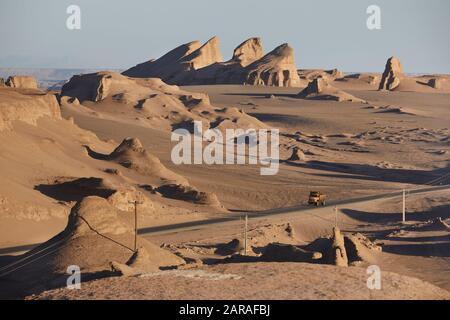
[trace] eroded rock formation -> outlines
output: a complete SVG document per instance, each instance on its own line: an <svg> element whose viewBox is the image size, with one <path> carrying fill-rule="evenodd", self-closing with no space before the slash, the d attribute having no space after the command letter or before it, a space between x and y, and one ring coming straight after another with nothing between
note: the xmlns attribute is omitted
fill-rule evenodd
<svg viewBox="0 0 450 320"><path fill-rule="evenodd" d="M36 81L33 77L29 76L10 76L5 83L8 87L14 88L33 89L37 89L38 85Z"/></svg>
<svg viewBox="0 0 450 320"><path fill-rule="evenodd" d="M220 52L218 38L214 37L200 47L199 42L195 41L181 46L171 51L157 60L152 60L142 63L123 72L124 75L132 77L158 77L167 83L180 85L207 84L242 84L292 87L296 87L301 85L294 59L294 51L287 43L276 48L264 56L261 40L257 38L250 38L239 45L234 51L233 56L230 60L223 62Z"/></svg>
<svg viewBox="0 0 450 320"><path fill-rule="evenodd" d="M380 80L379 90L387 90L391 91L396 89L400 84L401 79L403 75L403 69L399 59L395 57L390 57L387 61L382 77L381 82Z"/></svg>

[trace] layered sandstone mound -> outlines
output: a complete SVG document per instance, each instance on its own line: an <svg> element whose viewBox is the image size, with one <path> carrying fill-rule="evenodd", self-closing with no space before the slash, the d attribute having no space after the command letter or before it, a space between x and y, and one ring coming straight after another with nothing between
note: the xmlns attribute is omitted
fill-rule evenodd
<svg viewBox="0 0 450 320"><path fill-rule="evenodd" d="M112 72L100 72L96 73L77 75L73 76L61 89L61 96L67 96L76 98L81 102L87 100L95 102L103 100L120 87L130 85L130 81L126 77L122 77Z"/></svg>
<svg viewBox="0 0 450 320"><path fill-rule="evenodd" d="M217 245L217 247L215 251L216 254L223 255L229 255L238 254L244 251L244 247L245 245L242 240L234 238L230 242Z"/></svg>
<svg viewBox="0 0 450 320"><path fill-rule="evenodd" d="M327 82L327 80L321 77L318 77L310 82L307 87L298 94L298 97L306 99L317 100L328 100L342 102L346 101L351 102L365 103L365 101L343 91L333 86Z"/></svg>
<svg viewBox="0 0 450 320"><path fill-rule="evenodd" d="M234 49L232 60L238 62L243 68L254 62L262 58L264 54L263 51L262 43L260 38L250 38L242 43Z"/></svg>
<svg viewBox="0 0 450 320"><path fill-rule="evenodd" d="M245 84L292 87L302 86L295 65L293 49L287 44L283 44L264 56L261 40L257 38L251 38L245 41L235 48L232 58L224 63L218 47L218 39L215 37L200 47L198 41L183 45L173 50L157 60L151 60L124 71L122 74L133 77L158 77L168 83L181 85L222 84Z"/></svg>
<svg viewBox="0 0 450 320"><path fill-rule="evenodd" d="M245 74L246 72L246 79L244 83L254 85L262 85L284 87L295 87L300 86L300 81L295 63L294 54L294 50L287 44L282 44L259 60L246 67Z"/></svg>
<svg viewBox="0 0 450 320"><path fill-rule="evenodd" d="M348 259L343 235L341 233L339 228L334 226L333 231L332 244L330 249L327 255L328 260L330 263L335 265L344 267L348 266Z"/></svg>
<svg viewBox="0 0 450 320"><path fill-rule="evenodd" d="M126 168L128 168L148 177L153 179L153 182L160 184L163 183L173 183L188 184L187 180L183 177L170 170L163 165L158 158L147 151L142 145L139 139L138 138L125 138L110 154L100 154L88 147L88 154L94 159L112 161L117 163Z"/></svg>
<svg viewBox="0 0 450 320"><path fill-rule="evenodd" d="M172 50L160 58L155 60L151 60L137 65L123 72L125 76L144 78L157 77L168 83L179 84L179 78L185 76L189 71L200 69L209 65L223 61L219 46L220 42L217 37L213 37L203 45L198 41L195 41L184 44Z"/></svg>
<svg viewBox="0 0 450 320"><path fill-rule="evenodd" d="M373 85L378 85L380 80L380 76L378 74L372 73L357 73L355 74L350 74L345 76L341 78L335 79L338 81L348 82L355 83L359 83Z"/></svg>
<svg viewBox="0 0 450 320"><path fill-rule="evenodd" d="M334 227L332 236L318 238L305 247L305 250L312 251L316 251L322 253L322 263L340 266L356 265L360 263L365 263L367 264L376 263L377 259L377 253L381 252L382 248L372 242L366 237L359 233L343 234L338 227Z"/></svg>
<svg viewBox="0 0 450 320"><path fill-rule="evenodd" d="M150 182L158 186L151 189L168 198L190 202L195 204L219 207L223 208L215 193L203 192L198 190L194 187L189 185L188 180L184 177L175 173L164 166L157 157L148 152L142 145L139 139L135 138L125 138L119 146L108 155L98 153L88 148L88 153L94 158L101 160L113 161L140 174L150 178ZM124 192L120 189L115 191L113 187L108 188L103 186L100 188L95 188L92 192L97 191L97 195L102 196L116 206L125 205L124 199L128 199L136 193ZM133 198L129 201L135 201ZM135 200L143 201L140 199ZM147 208L149 210L153 208Z"/></svg>
<svg viewBox="0 0 450 320"><path fill-rule="evenodd" d="M131 186L113 183L103 178L91 177L83 178L58 177L49 183L36 185L35 189L47 196L62 202L77 202L88 196L96 196L104 198L113 206L117 209L123 211L131 211L135 208L129 203L136 201L140 202L140 209L148 213L152 213L154 209L152 202L140 191Z"/></svg>
<svg viewBox="0 0 450 320"><path fill-rule="evenodd" d="M379 86L379 90L387 90L391 91L396 89L400 84L402 76L404 78L403 72L403 68L398 58L394 57L390 57L387 61Z"/></svg>
<svg viewBox="0 0 450 320"><path fill-rule="evenodd" d="M29 76L20 76L14 75L16 76L10 76L7 80L5 84L9 87L14 88L33 89L37 89L38 85L36 81L33 77Z"/></svg>
<svg viewBox="0 0 450 320"><path fill-rule="evenodd" d="M271 243L267 245L261 257L261 261L280 262L309 262L307 263L318 262L322 258L322 254L319 252L313 252L305 250L294 245L278 243Z"/></svg>
<svg viewBox="0 0 450 320"><path fill-rule="evenodd" d="M115 261L111 262L111 266L112 270L118 272L123 276L135 276L152 272L156 272L159 270L158 266L152 263L150 254L143 246L137 250L125 264Z"/></svg>
<svg viewBox="0 0 450 320"><path fill-rule="evenodd" d="M17 266L22 266L22 272L11 274L12 280L26 283L30 290L37 288L46 288L65 285L68 276L66 272L69 266L78 266L83 277L105 276L110 269L111 262L127 263L134 254L134 232L132 227L121 217L122 213L110 205L107 200L100 197L93 196L85 198L74 206L71 211L66 228L56 236L22 256L21 261ZM147 267L155 269L184 264L184 260L138 236L137 245L145 249L148 254L146 261ZM26 264L34 259L39 259L37 262Z"/></svg>
<svg viewBox="0 0 450 320"><path fill-rule="evenodd" d="M220 52L220 41L218 37L214 37L209 40L202 46L185 57L182 61L183 63L193 70L197 70L217 62L222 62L223 60L222 56Z"/></svg>
<svg viewBox="0 0 450 320"><path fill-rule="evenodd" d="M335 69L326 70L320 69L304 69L298 70L298 74L301 80L305 80L309 82L317 78L321 77L327 79L328 81L332 81L338 79L340 79L344 77L344 73L341 71L335 68Z"/></svg>
<svg viewBox="0 0 450 320"><path fill-rule="evenodd" d="M23 92L4 89L0 89L0 131L11 129L13 125L14 121L21 121L32 125L36 125L38 120L43 117L48 117L56 119L61 119L61 115L59 106L56 97L51 94L44 94L36 92Z"/></svg>
<svg viewBox="0 0 450 320"><path fill-rule="evenodd" d="M108 156L108 160L114 161L125 167L136 171L144 175L161 177L159 178L165 182L170 182L187 183L187 180L183 177L173 172L165 167L158 158L148 152L137 138L125 138L119 146Z"/></svg>
<svg viewBox="0 0 450 320"><path fill-rule="evenodd" d="M199 191L194 187L188 185L174 184L165 184L156 189L156 191L169 198L191 202L198 204L205 205L220 207L221 205L217 197L214 193L204 192Z"/></svg>
<svg viewBox="0 0 450 320"><path fill-rule="evenodd" d="M201 121L205 129L219 126L223 122L227 123L227 127L247 129L267 127L263 123L241 111L229 108L217 109L211 105L208 95L201 93L188 92L176 86L168 85L160 79L154 78L129 78L117 73L104 71L97 73L75 76L62 88L60 101L62 106L76 107L81 102L95 102L85 105L99 113L99 111L116 116L119 111L122 120L126 117L133 120L138 119L145 125L170 130L178 128L185 128L192 129L194 121ZM78 106L79 111L83 108Z"/></svg>

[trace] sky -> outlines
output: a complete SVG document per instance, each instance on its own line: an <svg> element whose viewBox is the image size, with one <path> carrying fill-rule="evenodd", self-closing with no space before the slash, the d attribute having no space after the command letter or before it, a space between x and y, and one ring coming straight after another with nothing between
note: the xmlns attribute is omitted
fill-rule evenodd
<svg viewBox="0 0 450 320"><path fill-rule="evenodd" d="M205 41L214 36L220 37L223 58L229 59L234 48L247 38L256 36L261 38L266 53L285 41L294 48L296 62L298 69L315 68L337 68L345 72L382 71L388 57L395 55L400 59L407 73L450 73L450 0L307 0L133 0L124 1L104 0L0 0L0 67L125 69L152 58L157 58L178 45L195 40ZM366 25L367 16L366 10L369 5L378 5L381 10L381 30L369 30ZM68 5L78 5L81 10L81 30L69 30L66 26L66 21L69 16L66 12Z"/></svg>

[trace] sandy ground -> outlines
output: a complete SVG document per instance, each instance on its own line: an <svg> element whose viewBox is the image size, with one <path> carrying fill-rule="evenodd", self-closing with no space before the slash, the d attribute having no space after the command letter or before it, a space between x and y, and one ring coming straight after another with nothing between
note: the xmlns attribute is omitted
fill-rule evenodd
<svg viewBox="0 0 450 320"><path fill-rule="evenodd" d="M392 273L383 273L382 290L369 290L366 285L366 275L364 269L351 267L343 268L321 265L286 263L243 263L239 264L229 264L203 268L197 270L167 271L127 279L111 278L90 282L82 286L81 290L61 289L47 292L39 296L40 299L187 299L201 300L208 299L240 299L244 300L261 299L287 300L304 299L443 299L450 299L449 292L416 279L407 277Z"/></svg>

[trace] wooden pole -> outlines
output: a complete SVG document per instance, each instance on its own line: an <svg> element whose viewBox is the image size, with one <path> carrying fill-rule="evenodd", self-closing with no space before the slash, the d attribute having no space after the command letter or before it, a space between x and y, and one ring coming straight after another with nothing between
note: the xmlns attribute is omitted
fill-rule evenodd
<svg viewBox="0 0 450 320"><path fill-rule="evenodd" d="M137 249L137 204L138 204L136 200L135 203L135 226L134 230L135 228L134 241L134 250L136 253Z"/></svg>
<svg viewBox="0 0 450 320"><path fill-rule="evenodd" d="M244 234L244 255L247 256L247 237L248 221L248 216L246 213L245 217L245 221Z"/></svg>
<svg viewBox="0 0 450 320"><path fill-rule="evenodd" d="M335 227L338 227L338 213L337 206L334 207L335 217Z"/></svg>
<svg viewBox="0 0 450 320"><path fill-rule="evenodd" d="M406 192L403 188L403 199L402 203L403 201L402 208L402 219L403 223L406 222Z"/></svg>
<svg viewBox="0 0 450 320"><path fill-rule="evenodd" d="M129 201L129 203L134 204L134 252L138 251L137 250L137 235L138 229L137 220L137 206L138 204L142 204L142 202L140 202L136 200L137 201Z"/></svg>

